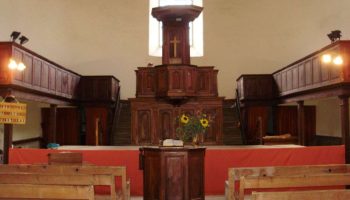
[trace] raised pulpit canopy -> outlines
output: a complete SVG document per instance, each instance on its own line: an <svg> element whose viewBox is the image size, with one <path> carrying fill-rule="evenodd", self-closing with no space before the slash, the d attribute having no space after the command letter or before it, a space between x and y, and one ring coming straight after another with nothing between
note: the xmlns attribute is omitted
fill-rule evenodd
<svg viewBox="0 0 350 200"><path fill-rule="evenodd" d="M152 16L163 23L163 50L162 48L163 55L162 64L190 64L190 56L189 33L189 23L195 19L199 16L203 9L204 8L192 5L183 5L179 6L173 6L157 7L152 9Z"/></svg>

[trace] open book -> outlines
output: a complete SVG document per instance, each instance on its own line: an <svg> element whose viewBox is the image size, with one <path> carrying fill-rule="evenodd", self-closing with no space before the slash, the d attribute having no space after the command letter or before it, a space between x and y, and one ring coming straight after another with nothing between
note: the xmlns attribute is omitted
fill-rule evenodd
<svg viewBox="0 0 350 200"><path fill-rule="evenodd" d="M167 139L166 138L163 142L163 146L184 146L184 144L182 140Z"/></svg>

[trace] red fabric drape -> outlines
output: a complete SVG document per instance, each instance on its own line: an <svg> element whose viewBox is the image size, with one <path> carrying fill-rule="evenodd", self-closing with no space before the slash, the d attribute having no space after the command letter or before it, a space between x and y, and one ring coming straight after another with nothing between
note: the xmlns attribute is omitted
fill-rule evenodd
<svg viewBox="0 0 350 200"><path fill-rule="evenodd" d="M224 195L224 181L227 180L228 168L235 167L247 167L270 166L304 165L323 164L345 164L345 155L344 146L323 146L321 147L280 148L250 148L230 149L226 147L222 149L207 149L205 157L205 191L206 195ZM77 152L83 152L84 161L98 165L116 166L121 165L126 166L127 170L127 175L131 181L131 194L134 196L142 195L143 186L142 177L142 171L138 170L138 150L74 150ZM24 164L47 163L47 154L54 151L68 151L66 150L30 149L10 149L10 164Z"/></svg>

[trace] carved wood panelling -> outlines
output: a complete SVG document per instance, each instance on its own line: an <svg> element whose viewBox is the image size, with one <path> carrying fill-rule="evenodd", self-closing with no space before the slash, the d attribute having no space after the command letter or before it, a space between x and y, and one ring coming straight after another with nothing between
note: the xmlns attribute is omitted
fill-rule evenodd
<svg viewBox="0 0 350 200"><path fill-rule="evenodd" d="M41 82L42 68L42 64L41 60L34 58L33 63L33 85L39 87L41 86Z"/></svg>
<svg viewBox="0 0 350 200"><path fill-rule="evenodd" d="M344 75L347 71L347 65L346 61L342 66L337 66L331 62L327 64L322 62L321 59L322 55L326 53L330 53L334 56L342 53L343 52L349 51L350 45L340 42L338 44L328 49L326 47L324 51L318 52L313 54L278 71L273 74L274 79L277 86L279 95L282 96L303 91L325 86L338 83L344 79ZM342 58L346 60L346 57ZM278 79L281 77L281 80Z"/></svg>
<svg viewBox="0 0 350 200"><path fill-rule="evenodd" d="M145 110L138 110L137 113L137 119L136 123L138 135L137 133L137 144L151 144L152 142L152 114L151 116L152 111L149 109Z"/></svg>
<svg viewBox="0 0 350 200"><path fill-rule="evenodd" d="M305 85L309 85L312 84L313 80L313 77L312 64L310 60L306 62L305 65L305 69L304 67L305 72L304 79ZM302 72L301 72L302 74L304 73ZM303 85L302 85L300 86L305 86Z"/></svg>
<svg viewBox="0 0 350 200"><path fill-rule="evenodd" d="M159 145L159 139L176 138L176 128L175 117L182 115L182 114L193 115L199 112L206 113L214 119L205 139L204 143L209 144L222 144L222 98L213 98L202 100L200 99L196 101L190 101L179 106L175 106L165 101L147 98L148 99L141 99L137 98L131 100L132 116L132 138L134 144L151 144Z"/></svg>
<svg viewBox="0 0 350 200"><path fill-rule="evenodd" d="M41 77L41 87L47 89L49 89L49 77L50 79L49 71L49 67L48 63L44 62L43 62L41 74L42 74Z"/></svg>
<svg viewBox="0 0 350 200"><path fill-rule="evenodd" d="M30 85L32 84L32 80L33 68L32 64L33 62L33 57L30 55L26 53L24 53L23 60L24 65L25 63L26 69L23 71L24 75L24 82Z"/></svg>

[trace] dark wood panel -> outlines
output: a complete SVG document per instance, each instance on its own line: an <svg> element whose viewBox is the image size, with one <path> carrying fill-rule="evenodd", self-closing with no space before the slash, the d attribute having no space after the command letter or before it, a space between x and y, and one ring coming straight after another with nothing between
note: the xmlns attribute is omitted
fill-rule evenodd
<svg viewBox="0 0 350 200"><path fill-rule="evenodd" d="M117 90L119 87L119 81L115 78L112 76L84 76L80 78L79 85L80 95L80 99L85 102L96 102L94 103L103 102L112 102L116 101L117 97Z"/></svg>
<svg viewBox="0 0 350 200"><path fill-rule="evenodd" d="M67 107L65 108L57 108L56 129L56 143L63 145L80 145L79 137L80 123L80 118L78 109L74 107ZM50 131L50 108L41 108L41 123L43 138L43 144L45 148L48 143L50 138L53 138Z"/></svg>
<svg viewBox="0 0 350 200"><path fill-rule="evenodd" d="M273 76L271 75L242 75L237 79L237 83L243 85L239 87L243 87L243 91L241 90L239 95L241 99L241 100L245 101L246 100L266 100L266 99L270 100L275 98L276 96L276 83Z"/></svg>
<svg viewBox="0 0 350 200"><path fill-rule="evenodd" d="M140 149L140 166L143 166L143 199L148 200L152 200L156 199L163 200L188 200L193 199L200 200L204 200L204 166L205 148L186 148L161 147L157 148L153 147L144 147Z"/></svg>
<svg viewBox="0 0 350 200"><path fill-rule="evenodd" d="M134 136L137 140L137 143L135 144L151 144L152 142L152 112L150 109L144 110L140 110L137 110L136 118L137 117L135 125L137 126L136 131L137 129L137 133L134 134Z"/></svg>
<svg viewBox="0 0 350 200"><path fill-rule="evenodd" d="M275 125L275 134L286 134L288 133L292 135L293 136L297 136L298 134L297 130L298 132L297 126L298 128L297 113L297 107L295 106L280 106L276 108Z"/></svg>
<svg viewBox="0 0 350 200"><path fill-rule="evenodd" d="M299 86L298 82L299 80L299 76L298 67L294 67L292 70L292 89L297 89Z"/></svg>
<svg viewBox="0 0 350 200"><path fill-rule="evenodd" d="M151 144L158 145L160 139L176 138L176 130L175 117L184 114L192 115L199 112L205 113L209 116L210 115L213 119L211 126L205 135L203 143L206 144L222 144L222 122L223 124L222 102L222 98L210 98L198 99L187 102L177 106L175 106L166 101L153 99L149 98L145 99L140 99L136 98L131 100L132 118L132 137L133 144Z"/></svg>
<svg viewBox="0 0 350 200"><path fill-rule="evenodd" d="M321 68L319 58L315 58L314 57L312 66L313 70L313 83L316 84L320 82L321 80Z"/></svg>
<svg viewBox="0 0 350 200"><path fill-rule="evenodd" d="M160 119L156 120L159 122L158 125L159 138L163 140L166 139L170 138L174 138L176 137L173 124L175 120L174 117L174 110L172 109L160 109L158 112L158 118Z"/></svg>
<svg viewBox="0 0 350 200"><path fill-rule="evenodd" d="M13 51L13 57L18 63L18 61L22 61L23 59L23 55L22 51L17 48L14 48ZM23 79L24 74L23 71L17 71L17 69L14 73L15 77L14 75L14 79L19 81L23 81L24 77Z"/></svg>
<svg viewBox="0 0 350 200"><path fill-rule="evenodd" d="M28 84L32 84L33 67L33 57L30 55L25 53L23 57L23 62L26 67L27 68L23 71L24 73L24 82Z"/></svg>
<svg viewBox="0 0 350 200"><path fill-rule="evenodd" d="M329 70L331 66L328 64L321 63L321 81L325 81L329 80L329 76L330 70Z"/></svg>
<svg viewBox="0 0 350 200"><path fill-rule="evenodd" d="M69 94L68 93L68 73L67 73L63 71L62 74L62 93L65 95Z"/></svg>
<svg viewBox="0 0 350 200"><path fill-rule="evenodd" d="M33 64L33 85L36 86L40 87L41 85L42 69L42 62L38 59L34 59Z"/></svg>
<svg viewBox="0 0 350 200"><path fill-rule="evenodd" d="M304 67L304 65L299 65L298 70L298 87L297 85L298 89L300 87L304 87L305 85L305 80L306 72L305 74L306 62Z"/></svg>
<svg viewBox="0 0 350 200"><path fill-rule="evenodd" d="M56 71L56 92L61 93L62 91L62 71L58 69Z"/></svg>
<svg viewBox="0 0 350 200"><path fill-rule="evenodd" d="M187 193L187 168L188 167L187 162L187 154L181 153L177 153L175 154L165 154L164 159L165 166L163 167L166 169L165 172L166 181L165 186L166 190L165 191L165 199L186 199Z"/></svg>
<svg viewBox="0 0 350 200"><path fill-rule="evenodd" d="M56 69L54 68L50 65L49 66L49 89L52 91L56 91Z"/></svg>
<svg viewBox="0 0 350 200"><path fill-rule="evenodd" d="M41 75L42 73L41 80L41 87L47 89L49 89L49 80L50 76L49 71L49 67L48 63L44 62L42 66L42 70Z"/></svg>
<svg viewBox="0 0 350 200"><path fill-rule="evenodd" d="M305 65L305 85L309 85L313 83L313 75L312 64L310 60L306 62Z"/></svg>

